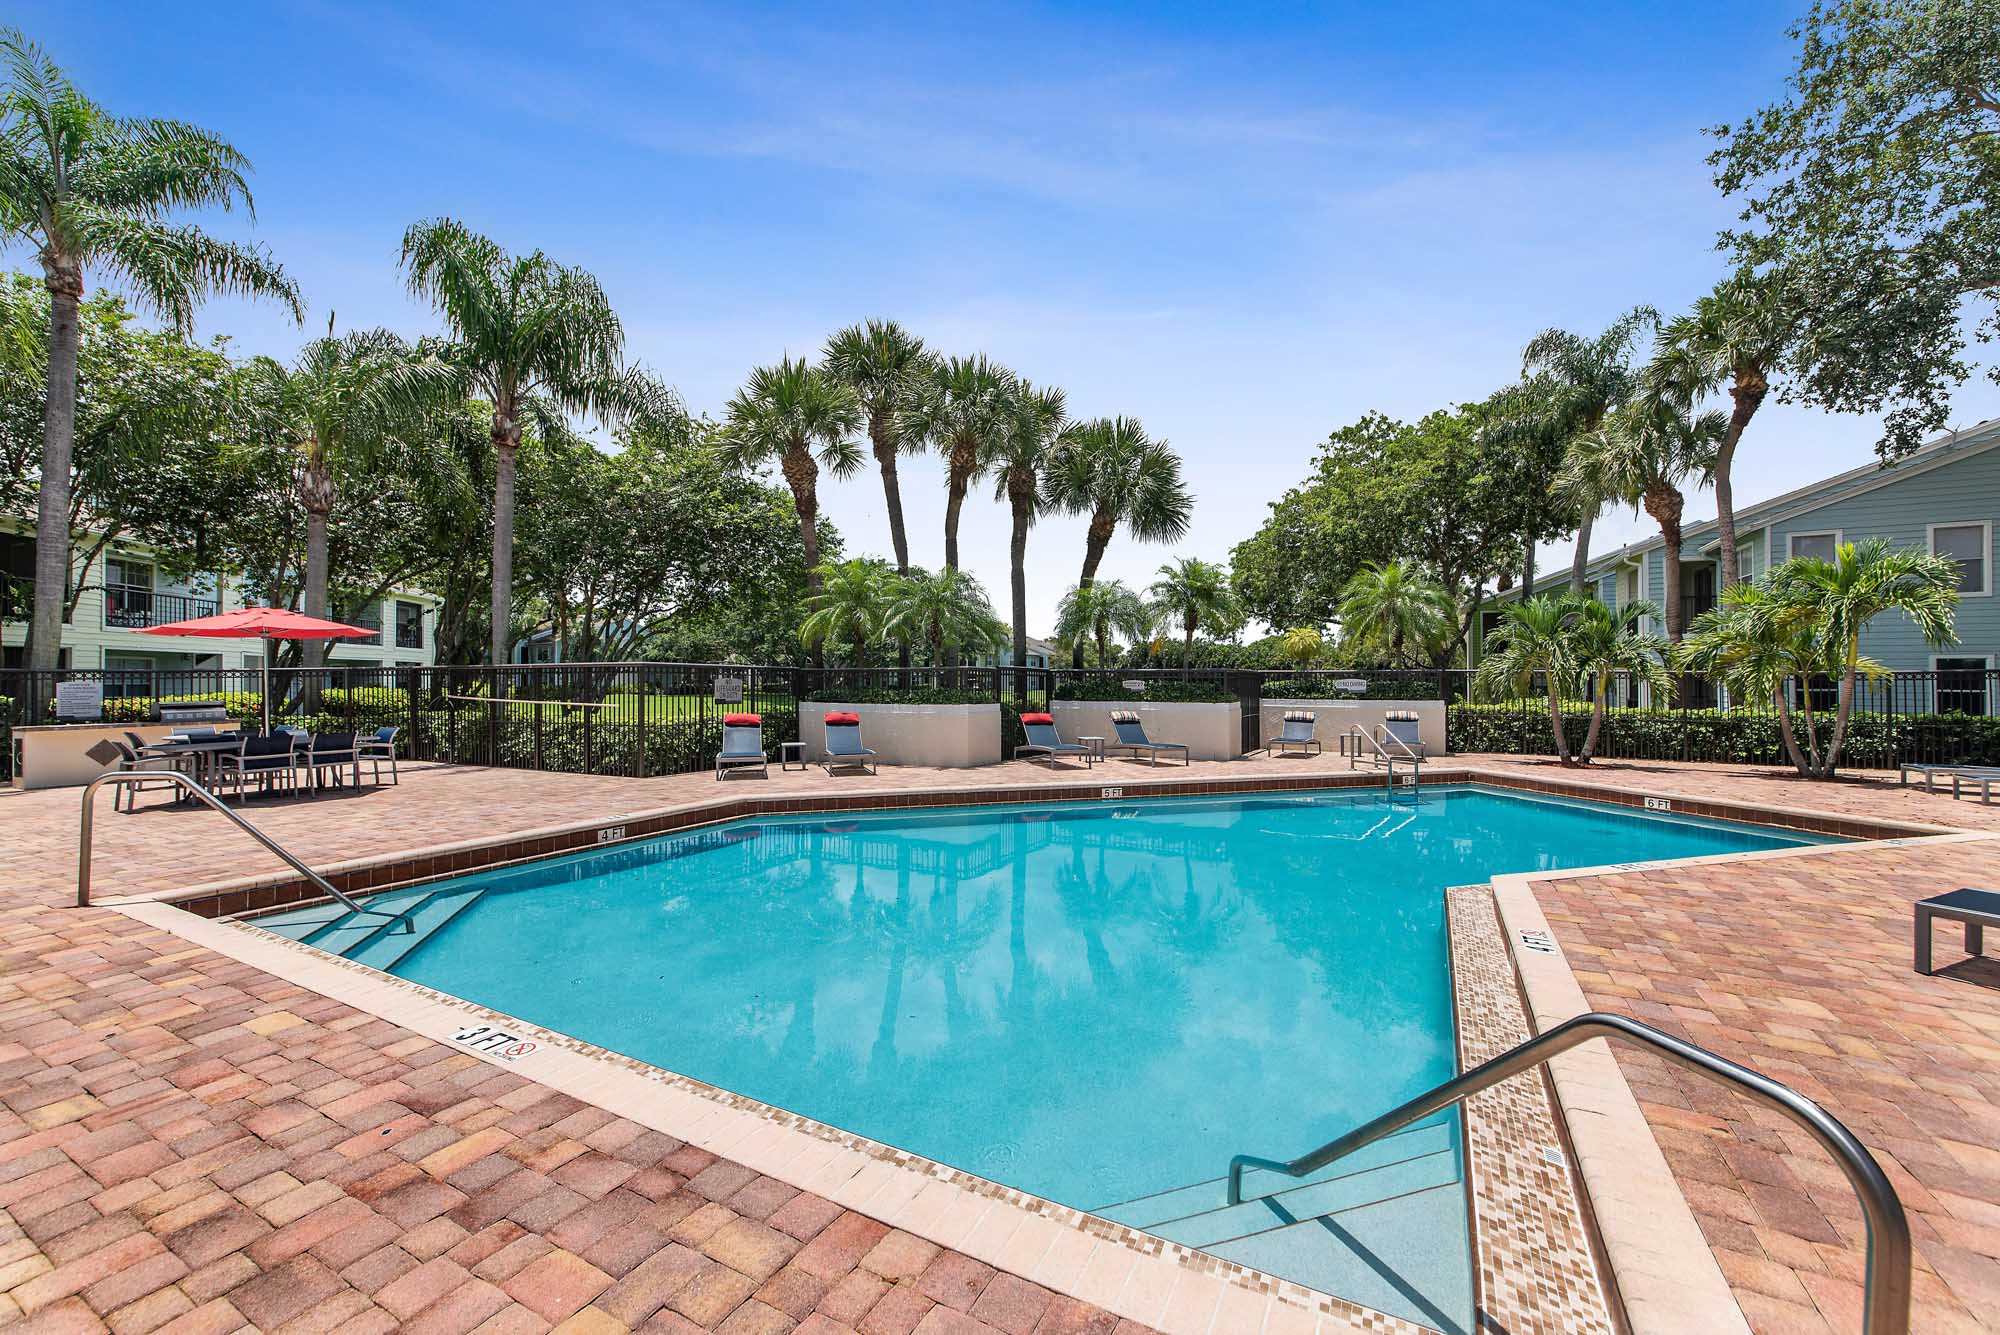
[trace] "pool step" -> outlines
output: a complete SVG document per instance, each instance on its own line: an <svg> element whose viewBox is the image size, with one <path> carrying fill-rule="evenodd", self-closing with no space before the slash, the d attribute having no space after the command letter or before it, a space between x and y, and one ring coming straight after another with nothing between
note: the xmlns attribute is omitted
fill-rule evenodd
<svg viewBox="0 0 2000 1335"><path fill-rule="evenodd" d="M481 889L463 889L431 894L403 912L398 919L384 924L376 934L343 952L348 958L391 973L399 963L483 895Z"/></svg>
<svg viewBox="0 0 2000 1335"><path fill-rule="evenodd" d="M379 911L357 914L332 903L254 920L257 927L388 972L483 895L483 889L461 888L456 890L399 892L370 899L369 908ZM395 918L384 918L383 912L397 914Z"/></svg>
<svg viewBox="0 0 2000 1335"><path fill-rule="evenodd" d="M1439 1227L1440 1218L1462 1218L1463 1181L1455 1131L1446 1123L1430 1123L1391 1135L1304 1181L1256 1171L1246 1175L1244 1203L1227 1205L1225 1178L1212 1179L1094 1211L1098 1215L1454 1335L1471 1332L1473 1320L1468 1248L1462 1227Z"/></svg>

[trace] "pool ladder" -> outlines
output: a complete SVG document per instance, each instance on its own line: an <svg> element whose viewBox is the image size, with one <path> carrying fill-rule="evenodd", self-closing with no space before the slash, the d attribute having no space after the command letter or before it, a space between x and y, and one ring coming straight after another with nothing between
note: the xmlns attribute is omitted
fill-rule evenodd
<svg viewBox="0 0 2000 1335"><path fill-rule="evenodd" d="M1405 783L1415 801L1421 782L1422 754L1381 726L1372 734L1357 723L1348 732L1346 750L1350 760L1350 770L1357 768L1359 760L1365 757L1386 764L1385 793L1392 801L1398 789L1396 766L1400 759L1411 767Z"/></svg>
<svg viewBox="0 0 2000 1335"><path fill-rule="evenodd" d="M1776 1109L1811 1135L1843 1171L1859 1200L1867 1227L1863 1335L1908 1335L1912 1284L1912 1242L1905 1210L1885 1173L1864 1145L1825 1109L1782 1083L1639 1021L1612 1013L1593 1012L1579 1015L1443 1083L1298 1159L1280 1162L1248 1155L1234 1156L1229 1166L1227 1202L1232 1206L1242 1203L1244 1170L1254 1168L1294 1178L1309 1175L1371 1143L1596 1038L1616 1038L1637 1044Z"/></svg>

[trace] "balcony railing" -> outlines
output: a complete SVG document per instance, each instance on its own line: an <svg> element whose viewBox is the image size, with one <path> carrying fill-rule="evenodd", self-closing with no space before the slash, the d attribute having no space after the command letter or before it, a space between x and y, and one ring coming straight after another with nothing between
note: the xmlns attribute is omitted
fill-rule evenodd
<svg viewBox="0 0 2000 1335"><path fill-rule="evenodd" d="M156 626L217 613L219 603L213 598L202 599L178 594L159 593L151 589L132 586L110 585L104 589L104 623L107 628L134 629Z"/></svg>
<svg viewBox="0 0 2000 1335"><path fill-rule="evenodd" d="M31 577L0 573L0 623L25 622L31 619L34 583Z"/></svg>
<svg viewBox="0 0 2000 1335"><path fill-rule="evenodd" d="M1680 597L1681 611L1681 625L1684 630L1693 624L1695 618L1714 608L1717 602L1716 596L1710 592L1700 594L1685 594Z"/></svg>

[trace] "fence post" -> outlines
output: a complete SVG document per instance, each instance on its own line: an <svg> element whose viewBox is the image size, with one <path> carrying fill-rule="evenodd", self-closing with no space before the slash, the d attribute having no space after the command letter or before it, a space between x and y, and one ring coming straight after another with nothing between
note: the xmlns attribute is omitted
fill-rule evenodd
<svg viewBox="0 0 2000 1335"><path fill-rule="evenodd" d="M412 759L416 758L421 741L421 715L419 703L421 668L403 669L408 703L408 726L410 737L408 748Z"/></svg>

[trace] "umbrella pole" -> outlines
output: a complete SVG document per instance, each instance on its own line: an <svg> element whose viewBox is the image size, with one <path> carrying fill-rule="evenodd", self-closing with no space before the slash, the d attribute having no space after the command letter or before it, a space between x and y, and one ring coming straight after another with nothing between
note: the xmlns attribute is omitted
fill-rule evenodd
<svg viewBox="0 0 2000 1335"><path fill-rule="evenodd" d="M262 699L263 731L268 736L270 732L270 678L272 643L270 636L263 636L261 640L263 650L261 659L263 680Z"/></svg>

